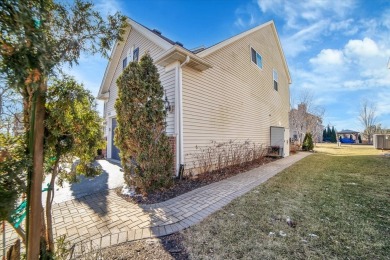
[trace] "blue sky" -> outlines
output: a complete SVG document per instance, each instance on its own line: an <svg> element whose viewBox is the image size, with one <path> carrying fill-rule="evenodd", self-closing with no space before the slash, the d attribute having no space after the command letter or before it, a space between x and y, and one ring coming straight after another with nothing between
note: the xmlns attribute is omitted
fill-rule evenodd
<svg viewBox="0 0 390 260"><path fill-rule="evenodd" d="M189 49L203 45L207 47L232 36L271 20L275 22L287 61L293 82L290 86L293 104L297 103L301 92L309 91L314 94L313 105L325 108L324 124L334 125L338 130L344 129L363 130L358 117L361 102L366 99L376 105L378 118L377 122L390 129L390 70L387 66L390 55L390 0L317 0L311 1L289 0L260 0L256 1L220 0L199 0L195 1L173 0L95 0L96 9L105 14L119 10L125 15L150 28L156 28L169 38L182 43ZM108 61L98 56L81 57L80 65L68 70L96 96ZM102 111L102 103L98 109Z"/></svg>

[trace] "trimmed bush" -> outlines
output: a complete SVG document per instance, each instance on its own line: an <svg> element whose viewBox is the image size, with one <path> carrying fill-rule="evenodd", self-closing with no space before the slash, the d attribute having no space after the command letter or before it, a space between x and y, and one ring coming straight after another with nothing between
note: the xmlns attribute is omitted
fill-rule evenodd
<svg viewBox="0 0 390 260"><path fill-rule="evenodd" d="M312 134L310 133L306 133L302 146L302 149L306 151L312 151L314 148L313 140L312 138Z"/></svg>
<svg viewBox="0 0 390 260"><path fill-rule="evenodd" d="M117 114L117 120L118 124L115 130L115 145L119 148L120 152L121 161L124 168L124 176L126 184L130 186L135 186L138 192L145 194L157 189L168 188L173 182L173 155L170 143L168 137L165 132L166 123L165 122L166 113L163 102L163 88L160 82L158 73L152 59L149 54L145 54L139 62L131 62L125 69L117 81L119 93L115 106Z"/></svg>

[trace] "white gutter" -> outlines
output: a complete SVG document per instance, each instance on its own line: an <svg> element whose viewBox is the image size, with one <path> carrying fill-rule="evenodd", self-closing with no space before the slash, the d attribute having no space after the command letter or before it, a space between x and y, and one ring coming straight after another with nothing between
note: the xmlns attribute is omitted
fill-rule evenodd
<svg viewBox="0 0 390 260"><path fill-rule="evenodd" d="M178 167L179 165L178 172L177 171L178 175L180 171L180 167L184 167L184 154L183 133L183 107L182 96L183 98L182 89L182 67L187 64L190 60L190 58L187 54L186 60L182 63L178 63L177 69L178 75L178 113L179 125L178 123L179 129L179 160Z"/></svg>

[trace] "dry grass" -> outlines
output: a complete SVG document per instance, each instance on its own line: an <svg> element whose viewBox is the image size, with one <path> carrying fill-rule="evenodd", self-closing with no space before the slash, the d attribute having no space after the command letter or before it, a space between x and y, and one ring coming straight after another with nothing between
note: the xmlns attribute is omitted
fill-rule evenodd
<svg viewBox="0 0 390 260"><path fill-rule="evenodd" d="M341 146L325 144L316 147L316 153L304 159L233 202L197 225L188 229L181 233L161 238L161 242L152 244L142 241L128 243L102 251L99 259L262 259L390 259L390 157L380 156L381 152L368 146ZM292 219L292 224L288 225L286 218ZM181 249L179 255L175 253L177 248Z"/></svg>
<svg viewBox="0 0 390 260"><path fill-rule="evenodd" d="M337 144L329 143L320 143L315 146L314 150L317 152L324 153L329 155L344 156L349 156L370 155L380 155L384 153L380 150L374 149L372 145L362 145L342 144L341 146L337 146Z"/></svg>
<svg viewBox="0 0 390 260"><path fill-rule="evenodd" d="M183 243L192 259L332 259L337 258L348 259L387 259L390 254L390 158L379 156L377 151L369 147L350 146L339 148L335 145L320 145L316 150L321 152L306 158L230 204L222 210L211 216L198 225L185 231ZM296 225L295 229L289 226L286 221L289 216Z"/></svg>

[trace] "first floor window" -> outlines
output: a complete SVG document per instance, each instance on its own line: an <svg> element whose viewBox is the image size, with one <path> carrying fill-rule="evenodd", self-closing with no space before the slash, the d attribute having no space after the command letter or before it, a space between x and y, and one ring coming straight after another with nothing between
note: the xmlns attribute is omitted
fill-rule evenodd
<svg viewBox="0 0 390 260"><path fill-rule="evenodd" d="M254 62L258 67L262 69L263 68L262 61L262 56L252 48L251 49L251 56L252 62Z"/></svg>
<svg viewBox="0 0 390 260"><path fill-rule="evenodd" d="M278 75L276 69L273 69L273 80L274 90L278 91Z"/></svg>

